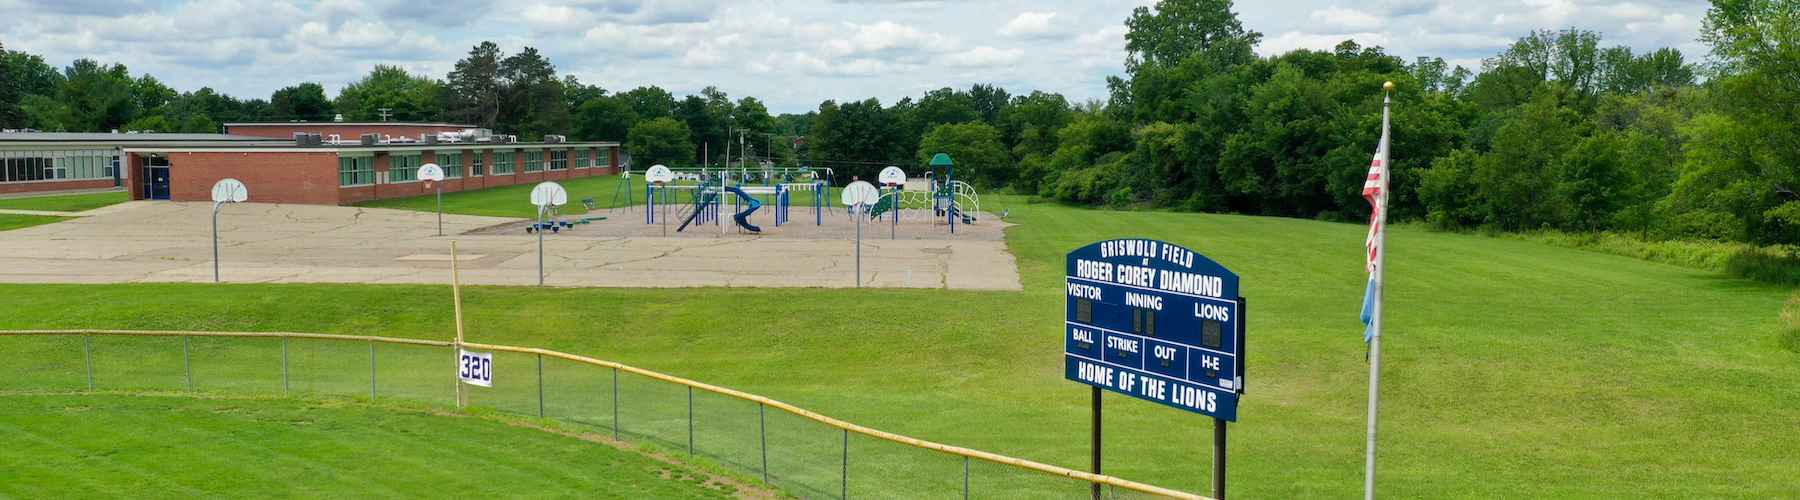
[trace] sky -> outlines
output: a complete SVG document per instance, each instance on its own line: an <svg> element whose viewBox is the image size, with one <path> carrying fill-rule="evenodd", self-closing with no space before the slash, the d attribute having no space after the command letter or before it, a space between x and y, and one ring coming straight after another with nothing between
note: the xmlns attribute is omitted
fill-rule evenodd
<svg viewBox="0 0 1800 500"><path fill-rule="evenodd" d="M614 92L652 84L680 96L714 85L734 99L754 95L774 113L814 111L822 101L878 98L884 105L937 88L997 83L1016 95L1036 90L1060 93L1074 102L1106 98L1105 76L1123 74L1125 21L1135 7L1155 4L1154 0L909 1L887 0L0 0L0 9L10 20L0 31L6 49L36 53L58 68L80 57L126 64L134 74L148 73L182 92L208 87L242 98L267 98L274 90L302 82L319 82L332 94L381 63L441 79L479 41L494 40L509 54L534 46L560 71ZM1703 61L1707 47L1697 42L1708 3L1670 0L1262 0L1234 6L1245 27L1265 35L1257 53L1270 56L1298 49L1329 49L1347 39L1408 59L1428 55L1478 70L1481 62L1533 29L1585 28L1603 33L1602 46L1626 45L1640 52L1675 46L1692 62Z"/></svg>

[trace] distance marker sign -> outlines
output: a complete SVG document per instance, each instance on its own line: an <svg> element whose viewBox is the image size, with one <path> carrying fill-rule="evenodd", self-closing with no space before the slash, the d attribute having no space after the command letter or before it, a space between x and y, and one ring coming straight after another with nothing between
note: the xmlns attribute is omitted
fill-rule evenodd
<svg viewBox="0 0 1800 500"><path fill-rule="evenodd" d="M1065 333L1065 377L1071 380L1228 421L1236 421L1237 398L1243 391L1243 318L1238 276L1215 262L1186 248L1155 240L1121 239L1092 244L1067 254Z"/></svg>

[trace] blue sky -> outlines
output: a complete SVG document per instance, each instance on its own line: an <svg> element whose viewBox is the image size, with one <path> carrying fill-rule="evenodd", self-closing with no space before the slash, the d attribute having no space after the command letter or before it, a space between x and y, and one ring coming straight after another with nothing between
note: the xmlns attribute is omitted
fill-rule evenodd
<svg viewBox="0 0 1800 500"><path fill-rule="evenodd" d="M1122 73L1124 20L1133 8L1154 0L915 1L893 0L345 0L0 0L0 11L13 21L0 30L7 48L39 54L58 67L82 57L127 64L135 73L147 72L182 91L207 86L238 96L266 98L274 89L304 81L320 82L332 93L378 64L396 64L440 79L477 42L493 39L509 53L531 45L547 55L560 71L613 91L654 84L682 96L714 84L734 98L750 95L766 101L772 112L804 112L826 99L849 100L876 97L885 103L936 88L994 82L1017 94L1035 89L1062 93L1074 101L1104 98L1104 76ZM1603 32L1603 45L1628 45L1640 51L1673 45L1697 63L1706 53L1697 41L1708 3L1656 0L1533 0L1506 2L1471 0L1268 0L1236 4L1245 27L1265 34L1257 52L1267 55L1303 48L1327 49L1348 38L1408 58L1429 54L1472 68L1530 30L1576 27Z"/></svg>

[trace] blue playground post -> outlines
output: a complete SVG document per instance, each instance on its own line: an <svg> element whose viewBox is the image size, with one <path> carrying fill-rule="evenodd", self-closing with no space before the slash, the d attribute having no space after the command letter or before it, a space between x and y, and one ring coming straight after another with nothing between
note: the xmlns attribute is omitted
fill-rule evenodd
<svg viewBox="0 0 1800 500"><path fill-rule="evenodd" d="M946 200L944 208L950 226L951 234L955 233L956 214L955 203L955 191L952 177L954 164L949 155L942 153L937 153L930 161L934 174L939 166L944 166L944 174L941 178L943 184L941 190L934 186L934 198L942 198ZM948 196L939 196L939 192L947 192Z"/></svg>

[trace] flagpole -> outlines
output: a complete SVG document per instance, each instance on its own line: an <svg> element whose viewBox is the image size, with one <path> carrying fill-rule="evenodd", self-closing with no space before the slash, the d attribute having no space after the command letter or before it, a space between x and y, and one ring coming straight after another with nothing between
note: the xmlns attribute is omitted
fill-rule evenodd
<svg viewBox="0 0 1800 500"><path fill-rule="evenodd" d="M1379 402L1379 386L1381 351L1382 306L1385 284L1385 236L1387 232L1385 221L1387 214L1386 203L1391 183L1391 153L1389 149L1389 108L1391 104L1391 91L1394 85L1391 81L1383 84L1384 93L1383 128L1379 150L1381 154L1383 191L1379 194L1380 206L1376 208L1377 227L1376 242L1377 249L1374 273L1374 297L1371 321L1369 399L1367 427L1365 500L1375 500L1375 491L1377 444L1377 422Z"/></svg>

